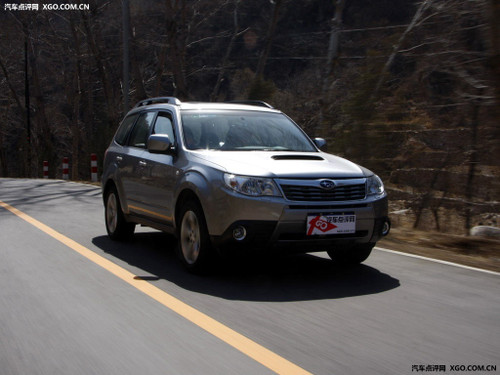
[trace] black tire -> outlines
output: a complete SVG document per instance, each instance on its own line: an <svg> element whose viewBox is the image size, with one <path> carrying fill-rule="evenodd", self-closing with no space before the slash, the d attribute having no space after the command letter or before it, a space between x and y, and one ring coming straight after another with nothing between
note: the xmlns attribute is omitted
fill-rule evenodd
<svg viewBox="0 0 500 375"><path fill-rule="evenodd" d="M374 243L368 243L366 244L361 244L328 250L327 252L331 259L335 262L344 265L357 265L365 261L370 255L372 250L375 245Z"/></svg>
<svg viewBox="0 0 500 375"><path fill-rule="evenodd" d="M206 273L213 258L213 251L203 211L199 204L193 200L189 200L183 204L179 212L177 225L178 243L177 253L183 265L191 272L197 274Z"/></svg>
<svg viewBox="0 0 500 375"><path fill-rule="evenodd" d="M113 186L107 190L105 197L105 222L108 235L111 239L121 241L130 239L134 232L135 228L135 223L131 223L127 222L124 216L116 188Z"/></svg>

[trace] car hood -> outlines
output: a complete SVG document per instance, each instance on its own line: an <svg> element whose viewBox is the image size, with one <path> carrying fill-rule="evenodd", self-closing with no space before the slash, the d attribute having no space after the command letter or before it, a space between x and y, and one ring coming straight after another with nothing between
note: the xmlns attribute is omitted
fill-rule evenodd
<svg viewBox="0 0 500 375"><path fill-rule="evenodd" d="M322 152L279 152L257 151L215 151L194 151L191 153L195 158L199 158L217 165L222 170L226 172L240 175L257 176L276 178L344 178L365 177L370 172L365 169L343 158Z"/></svg>

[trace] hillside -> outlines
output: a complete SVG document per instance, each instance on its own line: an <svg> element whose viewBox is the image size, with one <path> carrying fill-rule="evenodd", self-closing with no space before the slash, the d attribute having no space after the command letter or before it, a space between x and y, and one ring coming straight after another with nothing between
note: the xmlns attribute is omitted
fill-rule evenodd
<svg viewBox="0 0 500 375"><path fill-rule="evenodd" d="M265 100L288 114L312 136L322 136L328 140L330 151L362 164L383 177L389 191L393 221L398 225L463 234L477 224L498 226L500 201L499 82L499 5L493 1L452 0L448 1L369 0L273 0L243 1L239 0L175 1L150 0L146 2L130 2L129 106L145 97L171 95L187 100L221 101L248 98ZM50 161L50 177L60 177L62 157L69 156L73 180L89 178L89 154L97 152L100 161L124 111L122 0L111 0L105 3L88 0L90 10L1 10L0 59L0 176L42 176L42 160Z"/></svg>

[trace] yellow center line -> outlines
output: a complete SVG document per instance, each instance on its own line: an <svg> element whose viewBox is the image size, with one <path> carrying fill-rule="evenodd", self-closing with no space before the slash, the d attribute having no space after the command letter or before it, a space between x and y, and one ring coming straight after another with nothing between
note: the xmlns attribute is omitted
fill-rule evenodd
<svg viewBox="0 0 500 375"><path fill-rule="evenodd" d="M0 206L14 214L88 259L121 279L196 325L278 374L289 375L312 374L298 366L223 324L140 278L123 268L92 251L28 215L0 200Z"/></svg>

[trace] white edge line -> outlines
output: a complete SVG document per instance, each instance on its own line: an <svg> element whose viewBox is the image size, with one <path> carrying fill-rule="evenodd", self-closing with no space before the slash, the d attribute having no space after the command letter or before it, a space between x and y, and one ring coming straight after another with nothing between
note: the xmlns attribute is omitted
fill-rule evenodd
<svg viewBox="0 0 500 375"><path fill-rule="evenodd" d="M492 271L474 267L472 267L456 263L431 258L413 254L401 252L379 247L375 247L376 250L378 250L390 253L409 257L424 260L455 267L476 271L493 275L500 276L499 272Z"/></svg>

